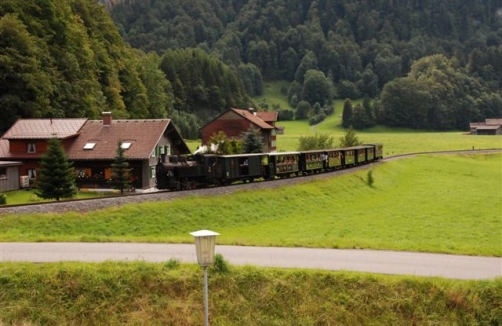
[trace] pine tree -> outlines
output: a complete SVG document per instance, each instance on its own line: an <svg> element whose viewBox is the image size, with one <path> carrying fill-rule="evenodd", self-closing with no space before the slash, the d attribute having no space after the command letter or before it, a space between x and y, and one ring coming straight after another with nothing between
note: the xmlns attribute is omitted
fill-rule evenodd
<svg viewBox="0 0 502 326"><path fill-rule="evenodd" d="M120 190L120 193L123 194L125 189L129 189L131 185L130 176L131 169L129 168L129 164L125 155L126 150L122 145L122 141L118 141L117 147L116 154L114 158L114 163L112 163L112 186L116 189Z"/></svg>
<svg viewBox="0 0 502 326"><path fill-rule="evenodd" d="M342 126L345 128L349 127L352 123L352 113L353 107L352 109L352 104L351 100L347 98L344 103L342 115Z"/></svg>
<svg viewBox="0 0 502 326"><path fill-rule="evenodd" d="M47 153L41 156L39 175L36 194L43 199L55 199L59 202L61 198L71 198L75 196L77 192L76 183L76 176L71 162L69 162L60 141L56 138L52 138L47 142L49 143Z"/></svg>
<svg viewBox="0 0 502 326"><path fill-rule="evenodd" d="M259 130L252 127L250 127L243 135L243 145L242 145L244 154L245 153L262 153L263 151L263 144L261 135Z"/></svg>

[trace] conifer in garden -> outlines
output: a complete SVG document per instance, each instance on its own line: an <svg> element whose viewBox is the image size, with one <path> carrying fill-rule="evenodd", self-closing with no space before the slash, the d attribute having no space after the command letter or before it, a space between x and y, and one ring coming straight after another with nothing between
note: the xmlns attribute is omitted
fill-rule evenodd
<svg viewBox="0 0 502 326"><path fill-rule="evenodd" d="M76 177L72 163L68 161L68 159L61 143L57 138L51 138L48 142L48 148L46 153L41 156L39 175L38 177L36 194L43 199L55 199L59 202L61 198L72 198L77 194Z"/></svg>

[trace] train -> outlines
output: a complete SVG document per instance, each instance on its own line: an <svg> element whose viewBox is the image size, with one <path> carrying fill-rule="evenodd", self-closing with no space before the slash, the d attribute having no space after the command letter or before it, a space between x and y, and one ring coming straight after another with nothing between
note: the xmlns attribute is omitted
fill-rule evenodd
<svg viewBox="0 0 502 326"><path fill-rule="evenodd" d="M383 158L383 144L375 143L350 147L318 150L280 152L266 153L253 153L229 155L205 154L183 155L161 155L155 169L156 177L156 187L161 190L169 190L173 191L188 190L213 186L223 186L241 182L253 182L257 180L269 180L294 177L343 169L378 161Z"/></svg>

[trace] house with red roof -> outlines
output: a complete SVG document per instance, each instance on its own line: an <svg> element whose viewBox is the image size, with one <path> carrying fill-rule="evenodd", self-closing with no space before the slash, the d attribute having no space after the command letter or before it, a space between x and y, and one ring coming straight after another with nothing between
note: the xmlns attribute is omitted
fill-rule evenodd
<svg viewBox="0 0 502 326"><path fill-rule="evenodd" d="M33 183L36 179L41 155L47 151L48 139L55 137L61 140L64 149L69 159L73 164L77 174L77 181L80 188L109 188L113 162L116 154L118 143L122 143L131 171L133 186L137 189L147 189L155 186L155 166L162 155L171 155L189 154L190 150L170 119L142 119L132 120L112 119L112 112L103 112L103 120L73 119L19 119L0 139L0 161L21 161L20 176L27 175Z"/></svg>
<svg viewBox="0 0 502 326"><path fill-rule="evenodd" d="M207 145L211 137L221 131L229 138L242 139L242 134L246 132L250 127L260 130L263 143L263 152L276 152L276 137L278 129L275 125L278 116L278 112L257 112L251 109L247 110L231 108L208 123L201 128L202 140L202 145Z"/></svg>

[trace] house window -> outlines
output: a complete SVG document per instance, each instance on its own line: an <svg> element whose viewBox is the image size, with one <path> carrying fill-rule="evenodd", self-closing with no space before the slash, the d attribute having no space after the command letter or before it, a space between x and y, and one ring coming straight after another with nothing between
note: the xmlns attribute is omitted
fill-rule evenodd
<svg viewBox="0 0 502 326"><path fill-rule="evenodd" d="M158 146L158 151L160 155L170 155L170 145L166 145L162 146Z"/></svg>
<svg viewBox="0 0 502 326"><path fill-rule="evenodd" d="M36 143L28 143L28 148L27 152L30 153L36 153Z"/></svg>
<svg viewBox="0 0 502 326"><path fill-rule="evenodd" d="M0 167L0 179L7 179L7 168L3 167Z"/></svg>
<svg viewBox="0 0 502 326"><path fill-rule="evenodd" d="M36 169L29 169L27 170L29 178L32 179L36 179Z"/></svg>
<svg viewBox="0 0 502 326"><path fill-rule="evenodd" d="M131 147L132 143L130 142L124 142L121 144L121 148L124 149L129 149Z"/></svg>
<svg viewBox="0 0 502 326"><path fill-rule="evenodd" d="M151 166L150 169L150 178L155 178L156 176L155 170L155 166Z"/></svg>
<svg viewBox="0 0 502 326"><path fill-rule="evenodd" d="M85 144L83 148L85 150L91 150L95 147L96 143L92 142L89 142Z"/></svg>

